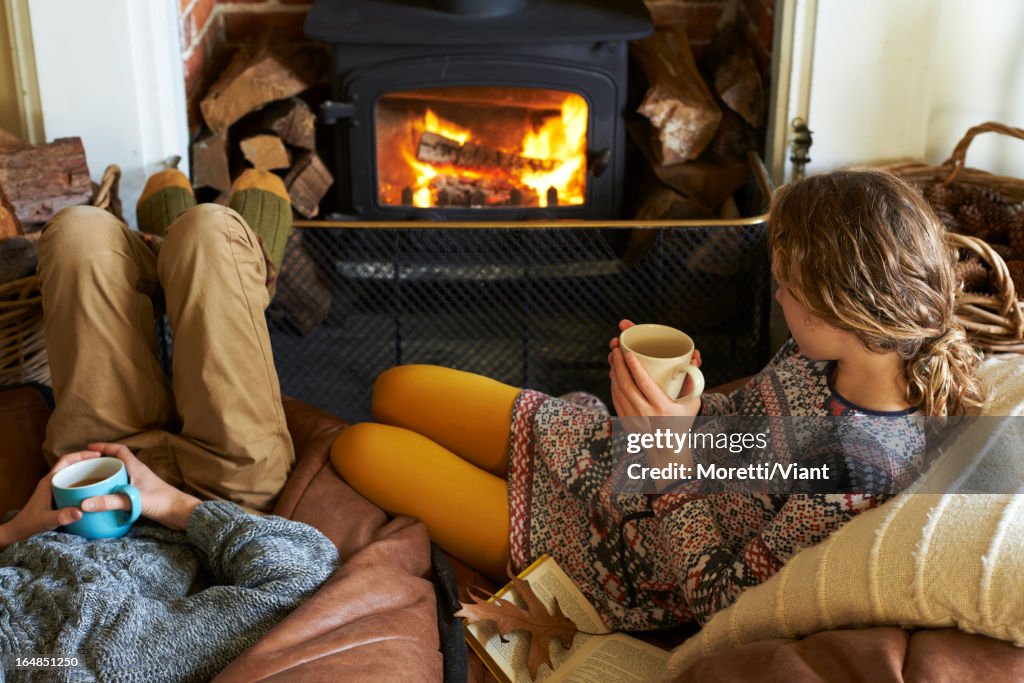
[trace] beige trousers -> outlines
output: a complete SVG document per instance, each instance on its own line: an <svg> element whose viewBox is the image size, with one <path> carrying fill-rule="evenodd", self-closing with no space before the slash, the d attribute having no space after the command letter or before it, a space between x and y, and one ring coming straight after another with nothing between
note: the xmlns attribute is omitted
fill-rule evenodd
<svg viewBox="0 0 1024 683"><path fill-rule="evenodd" d="M268 302L265 261L256 237L238 213L218 205L199 205L183 213L169 228L158 258L137 234L104 210L83 206L64 209L47 225L39 242L39 269L45 317L45 332L56 407L48 425L44 453L51 465L60 454L82 449L91 441L124 442L163 479L200 497L230 500L258 511L269 511L282 489L295 459L287 427L264 314ZM152 296L160 287L165 295L167 312L174 335L172 383L157 360Z"/></svg>

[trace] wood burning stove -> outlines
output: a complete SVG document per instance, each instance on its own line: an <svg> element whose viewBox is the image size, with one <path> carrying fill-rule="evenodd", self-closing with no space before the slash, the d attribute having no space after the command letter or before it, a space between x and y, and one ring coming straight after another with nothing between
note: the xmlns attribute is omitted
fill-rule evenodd
<svg viewBox="0 0 1024 683"><path fill-rule="evenodd" d="M627 41L648 35L653 27L642 0L358 0L316 0L305 22L307 36L333 45L331 99L322 106L323 122L336 125L336 203L340 211L361 219L514 220L532 218L617 218L622 199L625 139L623 119L627 81Z"/></svg>

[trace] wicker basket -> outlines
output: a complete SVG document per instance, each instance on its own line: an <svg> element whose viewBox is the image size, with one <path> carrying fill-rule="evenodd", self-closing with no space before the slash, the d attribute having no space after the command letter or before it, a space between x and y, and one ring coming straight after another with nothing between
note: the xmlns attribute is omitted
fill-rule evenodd
<svg viewBox="0 0 1024 683"><path fill-rule="evenodd" d="M35 382L50 385L50 375L43 329L43 317L42 300L37 275L33 274L0 285L0 386ZM94 192L92 204L110 211L120 218L120 203L118 199L118 187L121 171L116 165L110 165L105 171L101 182Z"/></svg>
<svg viewBox="0 0 1024 683"><path fill-rule="evenodd" d="M989 269L994 294L981 294L962 291L958 297L957 315L976 345L988 352L1024 353L1024 302L1019 301L1005 261L986 241L977 237L949 232L947 240L963 254L975 254ZM1024 211L1024 180L990 173L966 167L965 157L972 140L980 133L995 132L1024 140L1024 130L993 122L989 122L971 128L957 145L949 158L940 165L934 166L921 163L908 163L891 166L887 168L922 189L930 185L939 184L946 187L959 185L985 189L995 193L1009 204L1020 205L1017 210Z"/></svg>

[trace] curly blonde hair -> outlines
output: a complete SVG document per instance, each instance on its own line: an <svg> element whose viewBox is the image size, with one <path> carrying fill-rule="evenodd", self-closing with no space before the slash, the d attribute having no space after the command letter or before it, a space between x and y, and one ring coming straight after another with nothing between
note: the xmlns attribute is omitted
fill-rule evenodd
<svg viewBox="0 0 1024 683"><path fill-rule="evenodd" d="M987 396L976 372L982 356L970 344L953 311L959 284L954 272L954 250L943 240L944 228L919 193L902 179L886 172L867 169L846 169L804 178L776 190L769 216L769 244L775 276L810 313L836 328L853 332L868 349L879 352L895 351L905 361L906 401L929 416L961 415L981 407Z"/></svg>

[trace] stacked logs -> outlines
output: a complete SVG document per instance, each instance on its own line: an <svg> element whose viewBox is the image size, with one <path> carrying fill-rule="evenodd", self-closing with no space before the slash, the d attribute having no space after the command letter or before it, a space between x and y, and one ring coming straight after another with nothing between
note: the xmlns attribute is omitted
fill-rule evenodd
<svg viewBox="0 0 1024 683"><path fill-rule="evenodd" d="M317 51L297 46L275 46L262 43L239 50L201 101L200 106L205 126L192 145L192 163L193 183L196 188L213 188L225 199L235 177L248 167L280 173L288 189L294 210L303 217L312 218L318 214L320 202L333 182L333 177L316 150L315 113L301 96L315 84L320 73L321 54Z"/></svg>
<svg viewBox="0 0 1024 683"><path fill-rule="evenodd" d="M631 43L631 56L647 80L647 90L637 111L643 118L628 122L629 134L643 153L655 177L635 217L643 220L730 217L738 216L732 196L749 178L748 152L762 153L764 140L765 90L759 66L739 24L723 29L698 62L690 48L684 26L661 23L651 37Z"/></svg>

